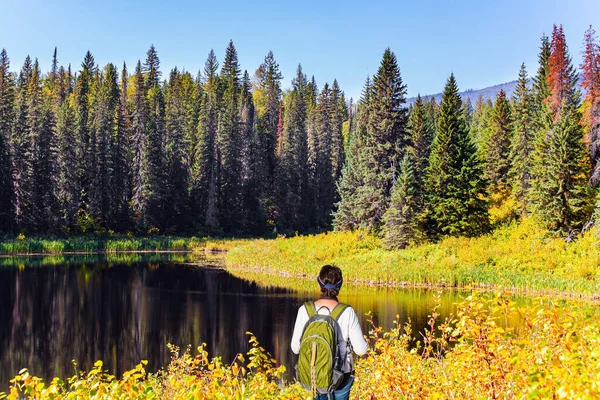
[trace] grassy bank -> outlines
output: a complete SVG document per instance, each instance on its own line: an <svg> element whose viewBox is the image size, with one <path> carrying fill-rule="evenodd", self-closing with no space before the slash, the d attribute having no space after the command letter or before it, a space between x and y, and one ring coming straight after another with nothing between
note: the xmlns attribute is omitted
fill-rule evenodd
<svg viewBox="0 0 600 400"><path fill-rule="evenodd" d="M112 235L108 236L78 236L69 238L53 237L35 237L27 238L23 236L12 239L0 240L0 255L54 254L75 253L91 253L102 252L111 253L131 251L225 251L244 242L244 240L224 239L190 237L160 236L139 237L123 235Z"/></svg>
<svg viewBox="0 0 600 400"><path fill-rule="evenodd" d="M356 378L352 397L360 399L396 399L563 398L598 398L600 394L600 322L592 307L540 299L524 307L517 307L503 293L492 296L471 296L459 305L455 314L445 321L438 321L437 308L432 310L427 331L421 336L399 326L386 333L375 327L369 334L370 349L367 355L357 359ZM170 366L155 374L145 372L144 362L118 379L106 372L99 361L91 371L74 376L65 381L56 378L48 384L24 370L12 380L8 398L60 399L65 398L122 399L140 398L149 399L273 399L309 399L310 395L297 384L281 382L285 367L277 367L269 354L251 337L252 348L247 354L238 356L233 360L210 359L202 347L192 354L175 350ZM504 328L503 320L516 317L520 319L519 330ZM408 344L418 336L422 344L408 351Z"/></svg>
<svg viewBox="0 0 600 400"><path fill-rule="evenodd" d="M362 285L403 286L433 286L503 288L513 291L527 293L578 294L595 297L600 290L600 237L597 231L590 231L572 243L566 243L563 239L554 237L536 227L532 221L527 220L520 224L502 228L489 235L476 238L447 238L438 243L419 246L399 251L384 250L378 238L359 232L333 232L310 236L302 236L272 240L257 240L231 249L226 256L228 269L235 274L256 280L260 283L302 286L314 286L313 278L324 263L332 263L340 266L344 272L345 281Z"/></svg>

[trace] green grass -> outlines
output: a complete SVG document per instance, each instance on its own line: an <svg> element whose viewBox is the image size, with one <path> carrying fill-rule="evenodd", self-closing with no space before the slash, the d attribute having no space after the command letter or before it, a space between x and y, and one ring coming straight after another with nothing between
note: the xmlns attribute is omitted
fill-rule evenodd
<svg viewBox="0 0 600 400"><path fill-rule="evenodd" d="M132 237L124 235L103 236L79 236L68 238L54 237L50 236L46 237L17 238L0 241L0 255L54 254L60 254L76 252L89 253L102 252L111 253L131 251L225 251L234 246L244 242L237 239L217 239L206 237L202 238L192 237L160 236L140 237Z"/></svg>
<svg viewBox="0 0 600 400"><path fill-rule="evenodd" d="M342 267L345 282L361 285L396 287L440 286L455 287L480 287L486 289L501 288L522 293L549 293L561 296L573 296L596 297L600 289L600 232L592 230L568 245L564 240L537 228L533 221L526 220L522 223L498 229L494 233L477 238L448 238L437 243L418 246L399 251L390 251L383 249L378 238L359 232L333 232L316 235L251 241L244 245L233 248L226 256L227 267L233 274L251 279L263 284L303 287L314 285L313 280L322 265L332 263Z"/></svg>

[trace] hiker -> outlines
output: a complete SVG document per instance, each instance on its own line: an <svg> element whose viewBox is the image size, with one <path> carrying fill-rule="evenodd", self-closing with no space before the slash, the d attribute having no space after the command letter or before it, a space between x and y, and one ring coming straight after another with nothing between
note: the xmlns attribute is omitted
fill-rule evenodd
<svg viewBox="0 0 600 400"><path fill-rule="evenodd" d="M306 389L311 390L315 399L342 400L347 400L354 380L354 367L352 351L359 355L366 354L368 345L364 337L355 311L348 305L338 302L338 296L343 280L340 268L330 265L324 265L317 278L321 292L320 298L313 302L307 302L299 308L290 347L294 353L299 355L298 362L296 366L296 377Z"/></svg>

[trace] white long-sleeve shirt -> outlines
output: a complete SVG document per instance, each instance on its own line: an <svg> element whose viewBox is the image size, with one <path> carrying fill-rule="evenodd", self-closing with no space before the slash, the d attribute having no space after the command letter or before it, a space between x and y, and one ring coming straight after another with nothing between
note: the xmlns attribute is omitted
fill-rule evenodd
<svg viewBox="0 0 600 400"><path fill-rule="evenodd" d="M347 341L349 340L355 353L361 355L366 353L368 348L368 344L364 338L358 318L352 307L348 306L340 315L337 320L340 331L338 331L338 336L343 338L340 343L340 350L342 359L347 360ZM298 310L297 316L291 342L291 349L295 354L299 354L300 348L300 341L304 327L309 318L308 312L303 304ZM317 312L323 315L327 315L329 311L326 307L321 307Z"/></svg>

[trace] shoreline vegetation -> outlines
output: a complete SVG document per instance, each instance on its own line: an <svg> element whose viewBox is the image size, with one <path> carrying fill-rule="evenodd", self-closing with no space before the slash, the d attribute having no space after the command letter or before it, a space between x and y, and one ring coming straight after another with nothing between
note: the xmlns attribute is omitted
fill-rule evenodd
<svg viewBox="0 0 600 400"><path fill-rule="evenodd" d="M526 306L518 306L504 293L491 295L474 294L465 298L450 317L441 321L438 311L439 303L432 309L425 332L410 332L410 324L394 327L386 332L375 326L369 332L370 347L367 355L357 359L353 396L360 399L392 399L567 398L595 398L600 396L600 324L595 309L572 302L557 302L539 297ZM249 333L251 348L246 355L239 354L232 360L210 358L202 345L195 351L169 346L173 355L168 366L156 373L146 372L144 361L118 378L107 372L102 362L98 361L89 372L80 372L64 381L57 377L47 384L24 369L13 379L8 394L0 393L0 399L55 399L70 398L121 399L142 398L147 399L178 398L212 399L310 399L311 395L297 383L284 381L285 366L278 366L267 350L259 344L256 337ZM516 318L521 322L516 328L506 328L505 320ZM409 347L417 339L419 344Z"/></svg>
<svg viewBox="0 0 600 400"><path fill-rule="evenodd" d="M427 287L432 288L476 288L490 291L501 290L531 296L547 294L556 297L568 297L596 300L600 291L600 229L592 229L570 243L538 227L532 219L526 219L520 223L505 226L492 233L475 238L446 238L437 243L417 246L401 250L385 250L379 238L363 232L332 232L314 235L251 241L231 249L226 255L227 270L239 277L253 280L262 285L284 285L298 289L311 287L313 274L322 264L330 263L342 266L346 282L351 284L395 288Z"/></svg>
<svg viewBox="0 0 600 400"><path fill-rule="evenodd" d="M27 238L20 234L17 238L0 240L0 257L14 256L86 254L103 253L148 252L166 252L189 251L223 252L241 244L248 239L224 239L207 237L157 236L110 235L106 236L77 236L70 238L48 236Z"/></svg>

